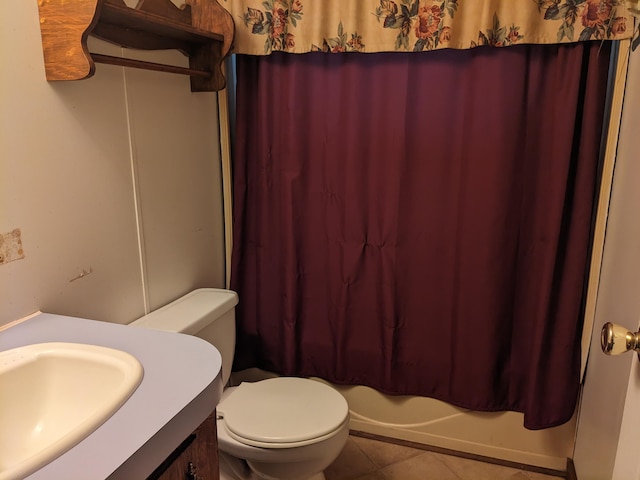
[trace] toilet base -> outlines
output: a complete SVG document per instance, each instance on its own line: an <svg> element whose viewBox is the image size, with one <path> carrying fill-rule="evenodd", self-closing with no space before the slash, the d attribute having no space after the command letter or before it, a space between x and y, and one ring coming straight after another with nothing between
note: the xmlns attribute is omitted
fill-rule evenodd
<svg viewBox="0 0 640 480"><path fill-rule="evenodd" d="M276 479L267 479L267 477L261 477L251 470L245 461L233 457L228 455L223 452L219 452L220 480L278 480ZM321 472L307 479L299 479L302 480L326 480L324 474Z"/></svg>

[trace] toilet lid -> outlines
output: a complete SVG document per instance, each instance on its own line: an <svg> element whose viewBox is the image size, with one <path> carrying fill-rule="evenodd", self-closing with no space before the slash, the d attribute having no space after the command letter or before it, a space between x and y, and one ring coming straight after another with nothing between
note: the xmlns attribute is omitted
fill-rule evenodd
<svg viewBox="0 0 640 480"><path fill-rule="evenodd" d="M287 448L293 443L309 444L337 430L348 419L348 405L343 396L334 389L322 383L308 379L284 377L279 377L252 383L243 383L217 405L217 412L224 420L225 428L232 437L244 444L270 448Z"/></svg>

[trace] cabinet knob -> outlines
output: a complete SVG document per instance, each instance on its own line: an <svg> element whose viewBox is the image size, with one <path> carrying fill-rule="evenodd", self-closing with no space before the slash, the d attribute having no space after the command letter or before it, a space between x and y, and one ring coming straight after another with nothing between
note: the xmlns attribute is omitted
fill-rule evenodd
<svg viewBox="0 0 640 480"><path fill-rule="evenodd" d="M202 476L201 478L197 473L198 468L191 462L189 462L188 465L188 470L186 476L186 480L202 480Z"/></svg>

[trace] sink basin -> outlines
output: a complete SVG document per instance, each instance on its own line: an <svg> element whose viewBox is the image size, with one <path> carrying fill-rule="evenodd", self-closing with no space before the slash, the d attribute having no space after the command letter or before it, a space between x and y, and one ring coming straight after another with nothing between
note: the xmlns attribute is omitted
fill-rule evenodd
<svg viewBox="0 0 640 480"><path fill-rule="evenodd" d="M94 345L58 342L33 344L0 352L0 480L24 478L64 453L94 431L120 408L139 385L143 375L143 369L139 361L127 352Z"/></svg>

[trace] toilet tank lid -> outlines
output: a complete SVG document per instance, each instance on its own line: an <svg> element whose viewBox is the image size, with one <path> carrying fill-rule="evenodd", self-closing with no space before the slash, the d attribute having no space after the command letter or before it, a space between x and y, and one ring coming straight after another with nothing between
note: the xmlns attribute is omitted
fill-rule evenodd
<svg viewBox="0 0 640 480"><path fill-rule="evenodd" d="M201 288L193 291L131 323L132 325L167 331L189 334L193 335L206 326L210 321L210 317L219 318L237 305L238 299L236 292L229 290L209 288Z"/></svg>

